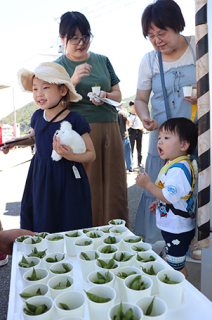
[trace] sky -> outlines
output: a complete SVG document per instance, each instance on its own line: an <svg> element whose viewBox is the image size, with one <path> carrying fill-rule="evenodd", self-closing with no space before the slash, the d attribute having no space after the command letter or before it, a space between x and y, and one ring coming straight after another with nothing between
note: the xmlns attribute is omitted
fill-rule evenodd
<svg viewBox="0 0 212 320"><path fill-rule="evenodd" d="M146 6L155 0L44 0L9 0L0 2L0 85L7 85L11 87L0 90L0 119L6 116L15 109L17 110L33 100L31 93L23 93L19 87L17 76L18 70L25 68L33 71L41 62L49 61L53 61L58 57L59 37L59 19L62 14L68 11L80 11L86 16L91 26L91 30L94 36L93 40L90 47L90 51L105 55L109 58L120 81L120 86L122 93L122 99L126 98L135 94L137 82L139 64L145 53L153 49L149 41L143 37L141 26L141 16ZM186 23L186 27L182 34L189 36L195 33L195 0L176 0L182 11Z"/></svg>

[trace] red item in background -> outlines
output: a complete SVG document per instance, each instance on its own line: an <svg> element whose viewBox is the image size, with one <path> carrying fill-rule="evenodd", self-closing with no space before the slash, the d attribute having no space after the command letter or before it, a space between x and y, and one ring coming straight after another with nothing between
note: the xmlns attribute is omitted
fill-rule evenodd
<svg viewBox="0 0 212 320"><path fill-rule="evenodd" d="M0 144L4 143L2 141L2 127L0 125Z"/></svg>

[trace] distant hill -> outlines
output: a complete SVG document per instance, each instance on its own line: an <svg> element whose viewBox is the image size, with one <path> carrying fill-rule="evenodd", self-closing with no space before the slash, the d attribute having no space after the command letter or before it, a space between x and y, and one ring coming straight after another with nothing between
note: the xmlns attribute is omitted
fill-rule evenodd
<svg viewBox="0 0 212 320"><path fill-rule="evenodd" d="M20 128L21 134L26 134L29 132L30 126L30 122L33 112L38 109L40 108L33 102L31 102L29 103L23 107L17 110L16 111L16 122L20 124ZM7 116L1 119L0 124L9 124L13 126L14 124L14 113L12 112Z"/></svg>
<svg viewBox="0 0 212 320"><path fill-rule="evenodd" d="M16 111L16 122L20 124L20 130L22 135L28 133L30 128L30 122L32 115L35 111L36 110L40 108L33 102L28 103L28 104L17 110ZM1 119L0 124L8 124L13 126L14 124L14 113L12 112L7 116ZM126 103L124 106L129 112L131 111L129 105L129 103L132 99L134 102L135 96L134 94L133 96L123 99Z"/></svg>

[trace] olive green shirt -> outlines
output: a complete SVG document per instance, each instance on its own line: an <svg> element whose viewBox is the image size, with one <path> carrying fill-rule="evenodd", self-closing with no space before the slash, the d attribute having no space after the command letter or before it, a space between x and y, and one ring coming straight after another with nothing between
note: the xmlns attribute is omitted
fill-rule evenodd
<svg viewBox="0 0 212 320"><path fill-rule="evenodd" d="M77 66L86 62L87 63L92 66L90 76L82 78L79 84L76 85L76 91L84 98L77 103L71 102L70 106L70 110L78 112L85 117L88 123L111 122L118 121L118 117L116 108L112 106L105 103L99 106L94 105L90 99L87 94L92 91L91 87L95 86L95 84L101 86L101 90L108 92L111 92L111 87L119 83L120 81L116 75L111 64L109 60L106 56L101 55L90 52L90 57L85 61L72 61L64 55L58 58L55 62L61 65L65 68L71 78L76 67Z"/></svg>

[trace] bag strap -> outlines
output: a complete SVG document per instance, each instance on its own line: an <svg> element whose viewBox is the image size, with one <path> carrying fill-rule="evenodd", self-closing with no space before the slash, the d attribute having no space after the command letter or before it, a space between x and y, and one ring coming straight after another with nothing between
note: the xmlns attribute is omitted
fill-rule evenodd
<svg viewBox="0 0 212 320"><path fill-rule="evenodd" d="M168 103L166 90L165 85L164 76L162 60L161 52L158 52L159 65L160 69L160 74L162 87L164 100L165 105L165 109L167 118L167 120L170 119L170 115Z"/></svg>

